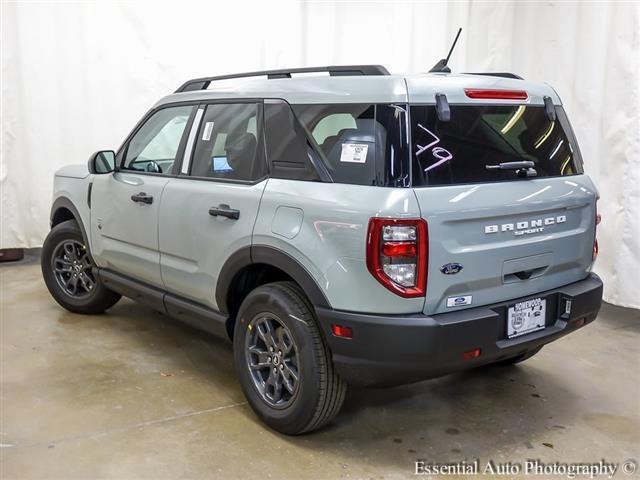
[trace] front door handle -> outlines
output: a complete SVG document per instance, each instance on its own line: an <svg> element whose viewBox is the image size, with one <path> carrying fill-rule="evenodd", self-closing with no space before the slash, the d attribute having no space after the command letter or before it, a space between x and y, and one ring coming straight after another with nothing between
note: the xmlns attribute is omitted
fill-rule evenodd
<svg viewBox="0 0 640 480"><path fill-rule="evenodd" d="M132 195L131 200L137 203L152 204L153 202L153 196L148 195L144 192L140 192L140 193Z"/></svg>
<svg viewBox="0 0 640 480"><path fill-rule="evenodd" d="M221 216L229 218L235 220L239 219L240 211L235 209L230 208L230 206L226 204L221 204L216 207L211 207L209 210L209 215L216 217Z"/></svg>

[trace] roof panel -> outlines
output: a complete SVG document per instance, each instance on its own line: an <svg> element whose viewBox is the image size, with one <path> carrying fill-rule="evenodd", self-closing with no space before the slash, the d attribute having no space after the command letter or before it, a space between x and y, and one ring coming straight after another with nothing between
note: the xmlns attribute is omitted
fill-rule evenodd
<svg viewBox="0 0 640 480"><path fill-rule="evenodd" d="M423 75L337 76L308 76L278 79L254 78L226 80L212 83L209 89L192 91L169 95L160 100L155 106L180 101L203 101L219 99L277 98L285 100L292 104L351 103L435 103L435 93L444 93L450 103L476 103L482 101L469 99L464 93L464 88L485 88L526 90L530 98L524 103L535 104L543 104L543 96L550 96L556 105L562 103L555 92L549 85L508 78L466 74L421 74ZM514 103L507 100L496 100L491 103Z"/></svg>
<svg viewBox="0 0 640 480"><path fill-rule="evenodd" d="M246 98L276 98L283 99L293 104L334 103L407 103L406 87L403 76L367 76L339 77L319 76L284 79L254 79L220 83L212 83L210 89L172 94L159 101L157 105L171 102L191 100L205 101L213 99Z"/></svg>

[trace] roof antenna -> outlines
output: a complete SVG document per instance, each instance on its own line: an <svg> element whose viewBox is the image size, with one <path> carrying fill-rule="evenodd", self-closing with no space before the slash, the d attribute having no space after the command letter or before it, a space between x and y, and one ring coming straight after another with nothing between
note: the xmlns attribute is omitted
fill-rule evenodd
<svg viewBox="0 0 640 480"><path fill-rule="evenodd" d="M429 73L451 73L450 69L447 65L450 57L455 47L462 30L460 27L449 52L446 58L439 61L429 70Z"/></svg>

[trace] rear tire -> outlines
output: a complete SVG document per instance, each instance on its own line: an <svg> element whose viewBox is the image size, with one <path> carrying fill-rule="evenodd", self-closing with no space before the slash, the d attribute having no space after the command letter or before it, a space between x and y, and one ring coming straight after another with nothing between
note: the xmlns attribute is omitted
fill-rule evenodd
<svg viewBox="0 0 640 480"><path fill-rule="evenodd" d="M313 308L299 288L291 282L278 282L261 286L250 292L239 309L234 332L234 352L235 366L241 386L250 406L262 421L275 430L288 435L295 435L321 428L338 414L345 397L346 385L334 370L330 352L318 328Z"/></svg>
<svg viewBox="0 0 640 480"><path fill-rule="evenodd" d="M62 307L74 313L87 314L94 314L101 313L115 304L122 296L105 287L96 272L87 246L78 225L75 220L69 220L55 226L45 239L41 254L41 269L46 286L53 297Z"/></svg>

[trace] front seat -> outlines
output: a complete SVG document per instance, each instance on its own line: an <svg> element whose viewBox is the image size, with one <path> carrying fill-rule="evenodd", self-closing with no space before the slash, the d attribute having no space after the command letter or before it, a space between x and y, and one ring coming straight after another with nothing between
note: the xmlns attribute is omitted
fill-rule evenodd
<svg viewBox="0 0 640 480"><path fill-rule="evenodd" d="M257 148L257 140L253 133L246 132L226 142L225 148L227 156L227 162L233 170L224 177L241 180L250 180L253 178L252 171L255 161L254 162Z"/></svg>

